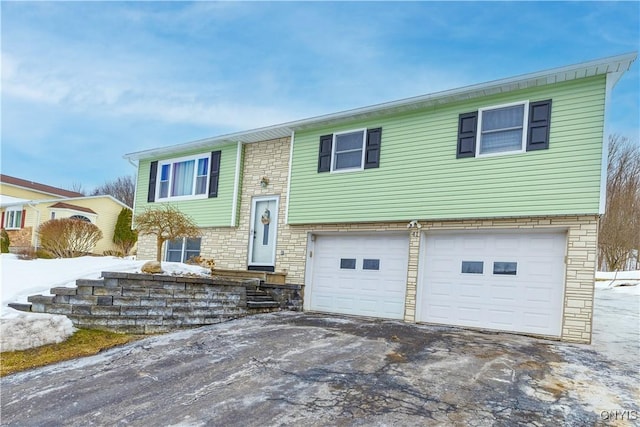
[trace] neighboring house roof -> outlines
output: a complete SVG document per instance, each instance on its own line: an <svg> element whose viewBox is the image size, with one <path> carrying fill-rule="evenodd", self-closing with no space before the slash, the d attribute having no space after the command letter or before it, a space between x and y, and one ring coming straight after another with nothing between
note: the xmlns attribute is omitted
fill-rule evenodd
<svg viewBox="0 0 640 427"><path fill-rule="evenodd" d="M320 126L336 124L350 120L366 118L407 111L495 94L536 87L598 75L610 74L613 78L612 85L629 69L638 53L629 53L620 55L518 76L405 99L289 122L282 124L233 133L162 148L157 148L126 154L124 158L130 160L146 159L183 152L189 150L209 148L213 145L234 142L250 143L291 136L292 132Z"/></svg>
<svg viewBox="0 0 640 427"><path fill-rule="evenodd" d="M1 207L4 208L10 206L23 204L34 205L44 203L60 202L61 199L58 198L54 199L41 199L29 200L14 198L17 201L13 202L9 201L10 200L5 201L5 199L11 196L3 196L0 200ZM97 195L95 196L88 196L68 198L63 199L65 202L83 200L96 199L101 198L105 198L109 199L113 202L116 203L124 208L130 209L132 208L110 195Z"/></svg>
<svg viewBox="0 0 640 427"><path fill-rule="evenodd" d="M6 195L0 195L0 207L10 206L23 204L29 202L29 200L25 199L18 198Z"/></svg>
<svg viewBox="0 0 640 427"><path fill-rule="evenodd" d="M25 188L50 195L59 196L67 198L76 197L81 197L84 195L77 192L66 190L51 186L10 176L2 174L0 174L0 183Z"/></svg>
<svg viewBox="0 0 640 427"><path fill-rule="evenodd" d="M97 214L96 212L89 208L77 206L72 204L62 202L58 202L50 206L49 208L54 208L67 209L79 211L92 214Z"/></svg>

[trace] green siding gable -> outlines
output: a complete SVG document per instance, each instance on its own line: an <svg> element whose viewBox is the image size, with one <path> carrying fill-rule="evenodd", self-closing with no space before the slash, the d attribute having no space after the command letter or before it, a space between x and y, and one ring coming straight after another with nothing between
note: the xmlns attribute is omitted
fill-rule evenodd
<svg viewBox="0 0 640 427"><path fill-rule="evenodd" d="M443 105L392 116L358 121L334 127L326 127L296 132L295 137L291 177L288 219L291 224L432 219L448 219L598 213L599 204L605 94L605 75ZM458 115L485 107L526 100L532 102L552 98L552 108L549 149L518 154L479 158L456 158ZM365 127L382 127L380 167L356 172L336 173L317 173L319 136L326 134Z"/></svg>
<svg viewBox="0 0 640 427"><path fill-rule="evenodd" d="M140 160L138 170L135 206L135 215L160 203L166 203L176 206L183 212L192 217L198 226L202 227L225 226L231 226L232 218L233 196L237 151L237 144L222 145L213 147L208 151L189 151L175 155L167 156L159 158ZM147 203L147 197L151 162L210 152L221 150L220 173L219 184L217 197L192 200ZM233 218L234 224L237 219Z"/></svg>

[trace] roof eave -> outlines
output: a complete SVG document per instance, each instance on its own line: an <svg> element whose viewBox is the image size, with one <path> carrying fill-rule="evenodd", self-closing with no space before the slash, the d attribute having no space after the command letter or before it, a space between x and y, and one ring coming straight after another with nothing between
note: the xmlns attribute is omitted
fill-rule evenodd
<svg viewBox="0 0 640 427"><path fill-rule="evenodd" d="M198 150L228 143L249 143L278 138L289 137L291 132L358 119L423 108L435 105L467 100L484 96L546 85L604 74L613 74L617 80L628 70L637 56L636 52L625 54L503 79L463 87L399 100L298 120L281 124L223 135L166 147L152 149L126 154L124 158L132 161L163 156L169 156L189 150Z"/></svg>

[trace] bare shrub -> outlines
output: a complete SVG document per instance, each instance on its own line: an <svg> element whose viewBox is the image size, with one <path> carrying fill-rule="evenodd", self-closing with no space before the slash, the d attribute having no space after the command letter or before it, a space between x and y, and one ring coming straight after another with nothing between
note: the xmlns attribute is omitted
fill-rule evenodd
<svg viewBox="0 0 640 427"><path fill-rule="evenodd" d="M36 251L34 248L25 248L27 249L22 249L17 252L16 254L19 259L24 260L34 260L32 259L38 258Z"/></svg>
<svg viewBox="0 0 640 427"><path fill-rule="evenodd" d="M61 258L70 258L85 255L91 252L97 243L103 236L102 231L95 225L90 222L69 218L50 220L40 225L38 232L41 247L56 257Z"/></svg>

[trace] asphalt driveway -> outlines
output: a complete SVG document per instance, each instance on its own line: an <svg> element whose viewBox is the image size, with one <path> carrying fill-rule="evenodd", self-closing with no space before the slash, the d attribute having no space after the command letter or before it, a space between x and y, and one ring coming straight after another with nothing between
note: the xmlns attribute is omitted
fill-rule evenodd
<svg viewBox="0 0 640 427"><path fill-rule="evenodd" d="M477 332L452 328L407 324L394 321L366 320L335 316L286 312L255 316L219 325L148 338L95 356L2 378L2 425L41 426L69 425L74 426L107 425L157 426L402 425L626 425L634 422L619 421L612 424L614 411L637 411L639 377L635 363L614 362L586 347L508 334Z"/></svg>

